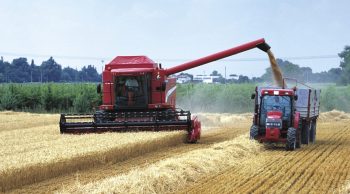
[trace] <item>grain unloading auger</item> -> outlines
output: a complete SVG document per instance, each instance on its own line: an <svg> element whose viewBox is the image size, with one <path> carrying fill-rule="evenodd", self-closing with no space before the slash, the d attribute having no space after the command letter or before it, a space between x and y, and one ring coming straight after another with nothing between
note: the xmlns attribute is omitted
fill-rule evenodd
<svg viewBox="0 0 350 194"><path fill-rule="evenodd" d="M184 130L188 131L188 136L187 141L193 143L197 141L200 137L201 129L201 124L197 117L191 115L189 111L180 110L175 108L176 91L176 79L168 76L180 72L246 51L256 47L266 52L271 48L266 44L264 39L260 39L226 50L192 61L167 69L163 69L160 64L154 62L146 56L118 56L105 66L103 73L102 88L102 99L103 103L95 113L91 115L85 114L61 114L60 123L60 129L61 133L81 133L115 131L127 131L131 130L142 131L175 130ZM101 85L99 85L97 90L101 93Z"/></svg>

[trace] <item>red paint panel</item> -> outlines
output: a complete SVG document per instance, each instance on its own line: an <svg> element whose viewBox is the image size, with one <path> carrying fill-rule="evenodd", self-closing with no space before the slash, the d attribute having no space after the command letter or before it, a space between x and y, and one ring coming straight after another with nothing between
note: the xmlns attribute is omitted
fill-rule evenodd
<svg viewBox="0 0 350 194"><path fill-rule="evenodd" d="M265 139L271 141L275 141L276 143L279 139L280 135L280 130L277 128L266 128Z"/></svg>

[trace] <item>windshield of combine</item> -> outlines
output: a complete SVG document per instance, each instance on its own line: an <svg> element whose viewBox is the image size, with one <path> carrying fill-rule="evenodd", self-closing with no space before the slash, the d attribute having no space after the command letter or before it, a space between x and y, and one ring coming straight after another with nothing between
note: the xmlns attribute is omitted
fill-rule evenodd
<svg viewBox="0 0 350 194"><path fill-rule="evenodd" d="M124 108L128 107L129 108L134 107L143 108L148 105L147 104L148 100L147 91L149 76L145 75L141 76L119 76L115 78L116 103L116 106L120 108Z"/></svg>

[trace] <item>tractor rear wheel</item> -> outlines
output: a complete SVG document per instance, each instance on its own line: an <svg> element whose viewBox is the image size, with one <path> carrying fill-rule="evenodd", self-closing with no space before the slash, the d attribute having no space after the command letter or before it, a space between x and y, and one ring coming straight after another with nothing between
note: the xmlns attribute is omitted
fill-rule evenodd
<svg viewBox="0 0 350 194"><path fill-rule="evenodd" d="M310 135L310 139L309 139L311 143L315 143L316 137L316 121L313 121L311 125Z"/></svg>
<svg viewBox="0 0 350 194"><path fill-rule="evenodd" d="M258 127L256 125L252 125L250 129L250 139L252 140L256 140L258 136Z"/></svg>
<svg viewBox="0 0 350 194"><path fill-rule="evenodd" d="M306 124L303 123L301 133L302 133L301 136L301 143L304 144L309 144L309 140L310 128L311 124L308 122L304 123Z"/></svg>
<svg viewBox="0 0 350 194"><path fill-rule="evenodd" d="M294 150L296 149L296 145L297 133L296 129L292 127L290 127L289 129L288 127L287 136L286 149L289 150L293 151Z"/></svg>

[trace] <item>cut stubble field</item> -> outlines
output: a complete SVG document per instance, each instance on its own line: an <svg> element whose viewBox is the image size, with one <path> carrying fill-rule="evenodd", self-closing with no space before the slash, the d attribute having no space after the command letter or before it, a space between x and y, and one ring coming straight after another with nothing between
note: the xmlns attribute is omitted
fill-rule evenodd
<svg viewBox="0 0 350 194"><path fill-rule="evenodd" d="M161 132L115 133L80 135L60 135L58 126L59 115L37 114L6 112L0 113L0 185L2 191L17 193L165 193L173 192L184 193L269 193L273 192L282 193L315 193L346 192L348 188L347 182L350 178L350 149L350 114L334 111L322 114L319 119L316 143L293 152L286 151L281 147L265 146L249 140L247 135L251 122L251 114L216 114L202 113L198 114L203 123L203 131L201 141L197 144L184 144L183 140L185 136L185 132Z"/></svg>

